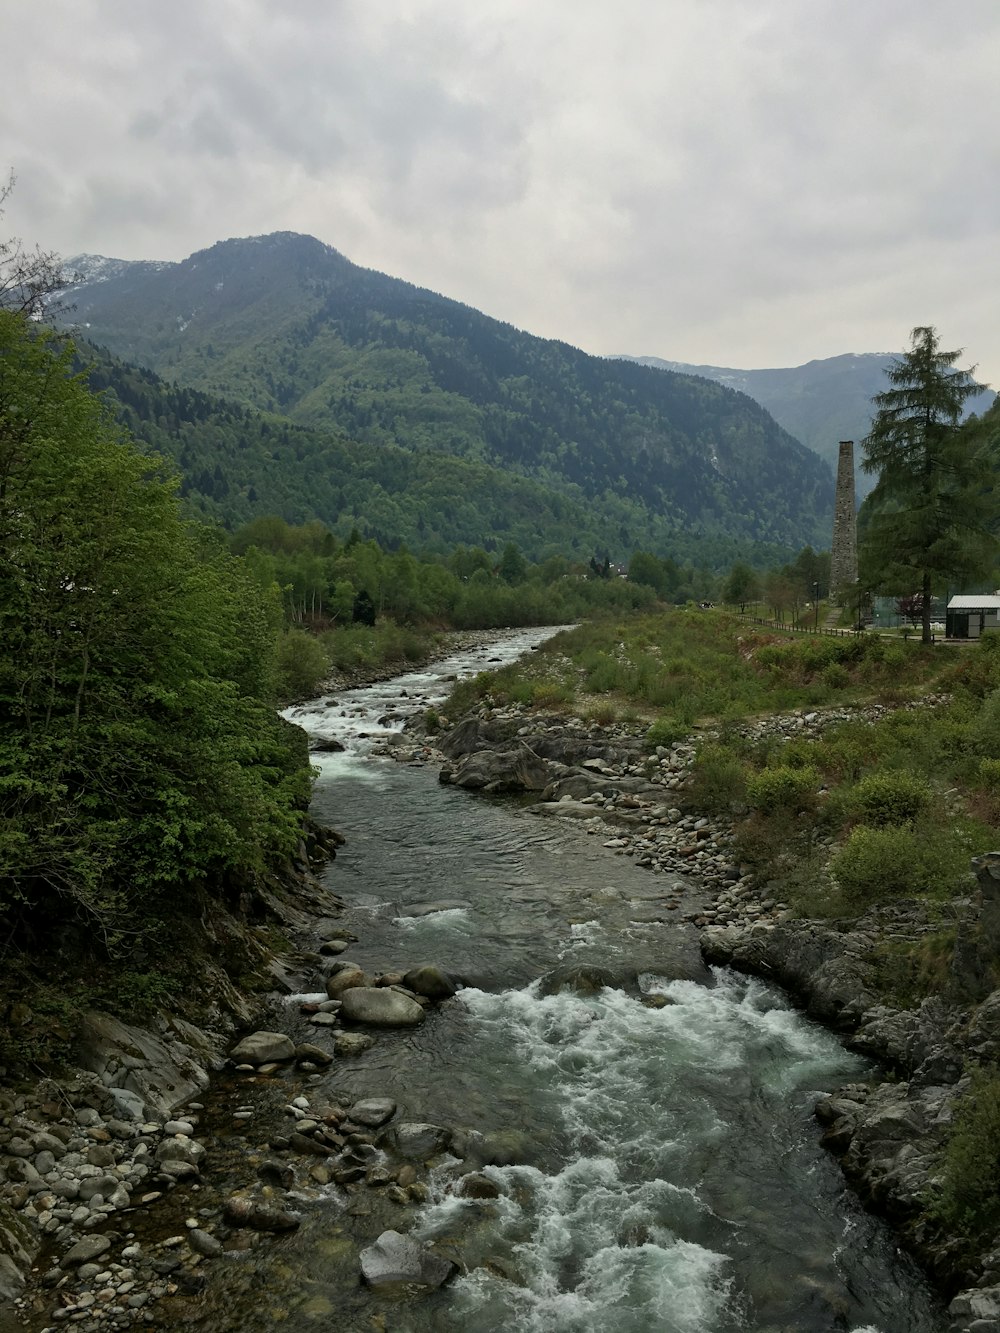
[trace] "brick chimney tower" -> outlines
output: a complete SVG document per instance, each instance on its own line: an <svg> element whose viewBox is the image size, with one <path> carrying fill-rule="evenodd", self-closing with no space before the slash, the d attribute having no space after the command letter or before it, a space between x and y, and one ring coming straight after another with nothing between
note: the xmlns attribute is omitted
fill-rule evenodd
<svg viewBox="0 0 1000 1333"><path fill-rule="evenodd" d="M837 591L848 585L854 585L858 577L857 548L857 533L853 441L840 441L839 450L831 556L831 593L835 595Z"/></svg>

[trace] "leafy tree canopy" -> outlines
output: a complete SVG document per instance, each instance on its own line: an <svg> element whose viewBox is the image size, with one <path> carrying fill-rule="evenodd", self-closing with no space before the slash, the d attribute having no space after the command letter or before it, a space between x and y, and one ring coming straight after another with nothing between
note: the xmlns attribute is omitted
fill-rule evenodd
<svg viewBox="0 0 1000 1333"><path fill-rule="evenodd" d="M207 529L189 526L180 515L173 478L161 461L140 453L72 369L73 350L20 313L0 310L0 923L5 932L28 942L54 927L78 926L112 950L148 930L156 917L210 884L217 893L252 882L294 849L309 773L270 702L273 645L280 612L247 569Z"/></svg>

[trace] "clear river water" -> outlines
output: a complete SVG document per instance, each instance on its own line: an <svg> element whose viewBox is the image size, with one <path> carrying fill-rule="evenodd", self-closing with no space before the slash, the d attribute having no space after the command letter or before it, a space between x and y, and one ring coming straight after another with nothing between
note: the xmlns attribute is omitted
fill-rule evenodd
<svg viewBox="0 0 1000 1333"><path fill-rule="evenodd" d="M505 1135L514 1165L486 1167L501 1196L491 1202L454 1196L446 1161L431 1179L431 1198L410 1212L410 1230L459 1262L461 1274L436 1293L387 1296L360 1285L357 1249L400 1218L379 1205L375 1189L350 1197L331 1186L303 1200L300 1231L253 1250L226 1281L211 1283L205 1327L242 1329L588 1333L940 1333L949 1323L937 1301L884 1225L864 1213L821 1148L812 1109L818 1093L867 1074L868 1066L761 981L702 966L693 929L648 920L665 881L606 848L579 823L536 816L525 801L489 799L439 784L435 766L396 763L371 751L410 712L441 701L451 678L511 659L545 636L532 630L395 680L314 701L287 714L313 734L338 738L346 750L321 756L313 812L348 838L326 876L348 905L342 922L360 938L345 957L378 971L436 961L466 984L417 1028L386 1033L359 1059L339 1059L305 1089L306 1095L392 1096L402 1118ZM591 995L543 992L539 979L558 965L578 961L604 966L627 984ZM307 1036L293 998L281 1018L291 1033Z"/></svg>

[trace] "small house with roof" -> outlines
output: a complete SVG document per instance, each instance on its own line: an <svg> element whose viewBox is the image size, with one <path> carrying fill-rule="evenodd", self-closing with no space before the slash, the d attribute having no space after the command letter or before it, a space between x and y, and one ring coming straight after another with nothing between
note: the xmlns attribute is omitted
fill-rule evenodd
<svg viewBox="0 0 1000 1333"><path fill-rule="evenodd" d="M968 594L952 596L947 607L946 634L948 638L967 639L979 638L986 630L1000 630L1000 592L985 594Z"/></svg>

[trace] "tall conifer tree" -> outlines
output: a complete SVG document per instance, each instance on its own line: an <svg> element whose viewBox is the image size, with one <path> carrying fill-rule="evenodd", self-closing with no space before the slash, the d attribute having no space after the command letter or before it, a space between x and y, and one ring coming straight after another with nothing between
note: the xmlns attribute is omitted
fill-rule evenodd
<svg viewBox="0 0 1000 1333"><path fill-rule="evenodd" d="M886 371L891 387L872 400L877 410L864 445L863 469L879 476L870 501L872 513L863 541L863 561L873 582L911 580L916 586L903 590L923 595L922 641L931 642L931 596L935 580L971 577L983 571L995 543L986 526L994 511L993 488L995 478L985 443L978 433L959 427L964 402L985 387L973 381L972 372L954 368L962 350L942 351L934 327L918 326L911 331L911 348Z"/></svg>

